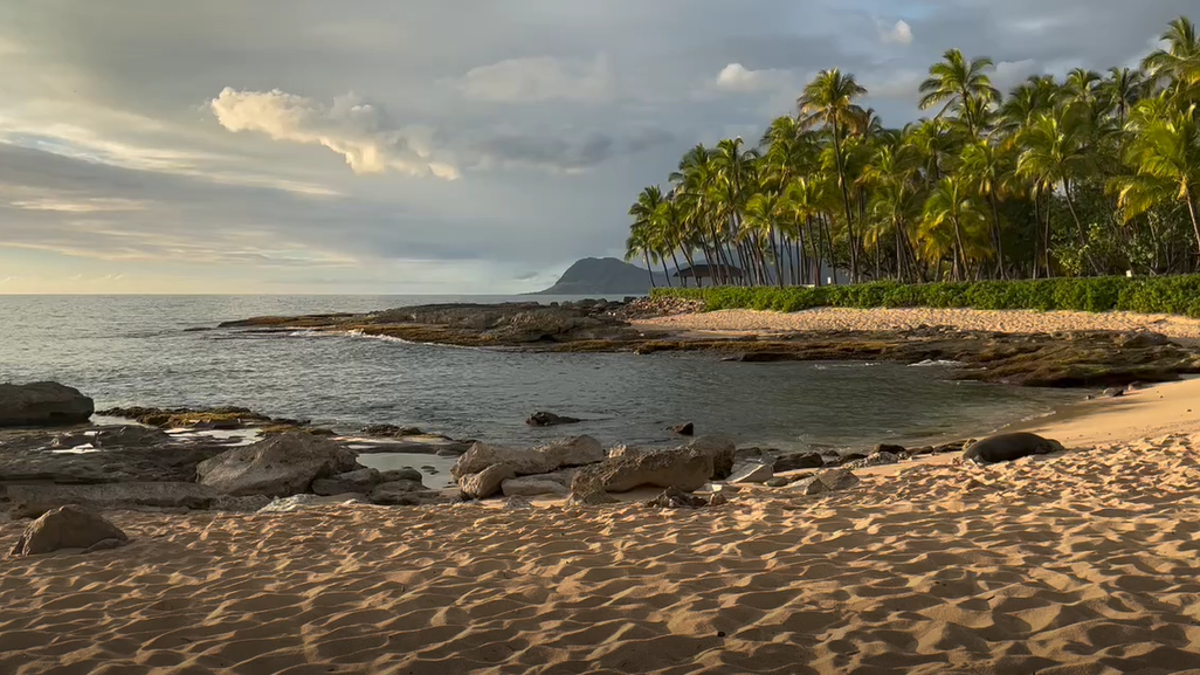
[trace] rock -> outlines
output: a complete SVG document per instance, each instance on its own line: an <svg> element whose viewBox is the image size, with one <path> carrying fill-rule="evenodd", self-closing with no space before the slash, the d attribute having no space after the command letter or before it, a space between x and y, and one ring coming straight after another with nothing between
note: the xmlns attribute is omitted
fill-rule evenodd
<svg viewBox="0 0 1200 675"><path fill-rule="evenodd" d="M11 503L11 512L14 517L36 517L65 505L74 505L93 510L110 510L151 507L162 508L209 509L219 495L214 489L193 483L171 482L129 482L90 485L16 484L7 486L7 496Z"/></svg>
<svg viewBox="0 0 1200 675"><path fill-rule="evenodd" d="M316 479L312 484L312 492L317 495L326 496L339 495L349 493L369 493L378 485L384 482L382 474L377 470L369 468L358 469L358 470L336 475L330 478ZM420 480L420 475L418 471L418 483Z"/></svg>
<svg viewBox="0 0 1200 675"><path fill-rule="evenodd" d="M673 427L672 431L676 434L684 436L694 436L695 431L694 427L694 423L689 422Z"/></svg>
<svg viewBox="0 0 1200 675"><path fill-rule="evenodd" d="M567 504L573 506L599 506L619 503L619 501L603 490L592 484L577 486L573 485L570 498L568 499Z"/></svg>
<svg viewBox="0 0 1200 675"><path fill-rule="evenodd" d="M526 420L526 424L535 427L547 427L560 426L580 423L582 420L577 418L562 416L547 412L536 412Z"/></svg>
<svg viewBox="0 0 1200 675"><path fill-rule="evenodd" d="M460 478L459 483L463 496L468 499L486 499L500 493L503 482L516 477L516 473L511 466L504 464L494 464L480 472Z"/></svg>
<svg viewBox="0 0 1200 675"><path fill-rule="evenodd" d="M735 484L762 484L774 477L774 471L770 465L756 462L747 462L734 467L728 479L729 482Z"/></svg>
<svg viewBox="0 0 1200 675"><path fill-rule="evenodd" d="M772 488L781 488L790 485L791 481L785 477L774 477L766 482L765 485Z"/></svg>
<svg viewBox="0 0 1200 675"><path fill-rule="evenodd" d="M649 453L615 459L609 459L600 464L584 468L576 476L572 484L572 493L596 490L621 493L645 486L668 488L674 487L687 492L695 491L705 485L713 474L713 460L710 455L689 448Z"/></svg>
<svg viewBox="0 0 1200 675"><path fill-rule="evenodd" d="M883 453L889 453L900 456L909 454L907 450L904 446L885 444L879 444L875 449L874 454Z"/></svg>
<svg viewBox="0 0 1200 675"><path fill-rule="evenodd" d="M734 460L734 465L752 461L760 463L773 465L777 452L763 449L758 447L752 447L750 448L740 448L735 451Z"/></svg>
<svg viewBox="0 0 1200 675"><path fill-rule="evenodd" d="M466 454L457 448L443 448L438 450L434 455L438 457L449 458L453 457L456 458Z"/></svg>
<svg viewBox="0 0 1200 675"><path fill-rule="evenodd" d="M419 470L410 467L406 467L401 469L389 470L380 473L379 484L400 481L409 481L419 483L423 482L424 476Z"/></svg>
<svg viewBox="0 0 1200 675"><path fill-rule="evenodd" d="M278 498L273 500L267 505L259 509L258 513L264 514L279 513L289 513L313 508L317 508L335 505L363 503L360 494L346 494L331 496L321 496L310 494L299 494L283 498Z"/></svg>
<svg viewBox="0 0 1200 675"><path fill-rule="evenodd" d="M27 527L11 552L11 556L24 557L48 553L62 549L87 549L101 542L112 540L127 542L129 537L115 525L100 515L73 505L66 505L45 513Z"/></svg>
<svg viewBox="0 0 1200 675"><path fill-rule="evenodd" d="M567 497L570 491L563 483L552 480L540 479L536 477L526 477L524 478L515 478L504 480L501 485L501 492L507 497L519 496L518 497L557 496Z"/></svg>
<svg viewBox="0 0 1200 675"><path fill-rule="evenodd" d="M605 452L599 442L589 436L580 436L555 442L533 449L521 449L505 448L478 443L457 461L451 472L455 478L460 479L464 476L476 474L493 465L504 465L510 467L516 476L526 476L550 473L560 468L592 464L604 460Z"/></svg>
<svg viewBox="0 0 1200 675"><path fill-rule="evenodd" d="M729 500L724 492L716 492L711 494L708 500L708 507L714 507L721 506L729 503Z"/></svg>
<svg viewBox="0 0 1200 675"><path fill-rule="evenodd" d="M1170 340L1164 335L1149 331L1142 330L1125 333L1118 336L1115 341L1118 348L1131 349L1140 349L1165 346L1170 344Z"/></svg>
<svg viewBox="0 0 1200 675"><path fill-rule="evenodd" d="M732 440L721 436L706 436L695 439L684 448L699 453L709 456L713 462L713 472L710 477L717 479L723 479L729 476L732 471L737 449Z"/></svg>
<svg viewBox="0 0 1200 675"><path fill-rule="evenodd" d="M87 422L95 411L94 402L76 389L52 382L38 382L24 385L0 384L0 427L28 426L32 427L72 425Z"/></svg>
<svg viewBox="0 0 1200 675"><path fill-rule="evenodd" d="M283 497L308 492L315 480L359 469L354 453L327 439L302 433L290 433L272 436L250 446L234 449L199 464L197 468L198 482L224 493L237 496L260 494L276 497Z"/></svg>
<svg viewBox="0 0 1200 675"><path fill-rule="evenodd" d="M858 485L860 481L852 472L842 469L834 469L832 470L824 471L817 475L800 481L794 484L797 491L806 495L814 495L849 489Z"/></svg>
<svg viewBox="0 0 1200 675"><path fill-rule="evenodd" d="M657 497L644 503L645 507L668 509L694 509L709 506L709 499L692 494L673 487L668 489Z"/></svg>
<svg viewBox="0 0 1200 675"><path fill-rule="evenodd" d="M1101 395L1102 398L1119 398L1125 396L1126 390L1123 388L1112 387L1105 390Z"/></svg>
<svg viewBox="0 0 1200 675"><path fill-rule="evenodd" d="M117 538L110 538L95 543L84 550L83 553L88 554L108 550L113 550L127 545L129 541Z"/></svg>
<svg viewBox="0 0 1200 675"><path fill-rule="evenodd" d="M372 425L363 429L361 433L366 436L380 438L399 438L426 435L423 431L416 427L400 427L395 425L385 424L379 425Z"/></svg>
<svg viewBox="0 0 1200 675"><path fill-rule="evenodd" d="M849 464L867 459L867 455L860 453L851 453L839 456L838 464L843 465Z"/></svg>
<svg viewBox="0 0 1200 675"><path fill-rule="evenodd" d="M648 451L636 447L624 445L620 445L609 450L607 454L607 458L612 459L616 459L626 457L630 457L643 454Z"/></svg>
<svg viewBox="0 0 1200 675"><path fill-rule="evenodd" d="M982 464L1012 461L1029 456L1049 454L1066 451L1060 442L1029 433L1010 433L990 437L972 444L964 451L963 460Z"/></svg>
<svg viewBox="0 0 1200 675"><path fill-rule="evenodd" d="M506 508L513 510L526 510L535 508L532 503L527 500L526 498L518 496L513 496L506 499L505 504Z"/></svg>
<svg viewBox="0 0 1200 675"><path fill-rule="evenodd" d="M818 469L825 466L825 461L821 454L813 453L799 453L780 457L775 461L774 470L777 473L781 473L809 469Z"/></svg>
<svg viewBox="0 0 1200 675"><path fill-rule="evenodd" d="M883 452L876 452L865 459L844 463L842 467L848 469L855 469L889 465L899 463L904 457L890 452L885 451Z"/></svg>
<svg viewBox="0 0 1200 675"><path fill-rule="evenodd" d="M373 504L387 506L415 506L433 503L441 499L441 495L438 492L426 489L421 482L402 480L383 483L376 487L369 493L368 500Z"/></svg>
<svg viewBox="0 0 1200 675"><path fill-rule="evenodd" d="M217 511L242 512L256 512L269 504L274 500L264 495L258 495L239 497L235 497L227 495L220 495L212 502L211 509Z"/></svg>

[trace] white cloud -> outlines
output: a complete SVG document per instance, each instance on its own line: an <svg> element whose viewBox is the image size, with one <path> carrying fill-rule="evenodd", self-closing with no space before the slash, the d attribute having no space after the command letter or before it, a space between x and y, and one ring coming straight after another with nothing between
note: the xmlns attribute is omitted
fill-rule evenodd
<svg viewBox="0 0 1200 675"><path fill-rule="evenodd" d="M795 88L795 75L791 71L771 69L757 70L751 70L738 63L730 63L718 75L716 79L716 86L718 90L733 93L754 93L771 92L783 90L791 90Z"/></svg>
<svg viewBox="0 0 1200 675"><path fill-rule="evenodd" d="M144 202L137 200L114 198L98 198L80 199L58 198L40 198L35 199L11 201L10 205L15 208L32 211L48 211L64 213L92 213L138 211L146 210Z"/></svg>
<svg viewBox="0 0 1200 675"><path fill-rule="evenodd" d="M311 99L277 90L268 92L240 91L227 87L209 105L222 126L232 132L250 131L263 133L275 140L306 144L319 144L342 156L355 173L364 174L392 171L415 176L433 176L450 181L461 176L453 164L436 158L429 131L419 127L392 129L383 111L352 94L335 98L332 106L327 107Z"/></svg>
<svg viewBox="0 0 1200 675"><path fill-rule="evenodd" d="M913 33L910 24L903 20L898 20L894 25L889 28L883 26L879 26L880 37L884 43L893 44L898 44L904 46L910 46L913 41Z"/></svg>
<svg viewBox="0 0 1200 675"><path fill-rule="evenodd" d="M600 54L592 60L543 57L512 59L472 69L457 83L460 90L469 98L487 101L509 103L529 103L559 100L586 103L612 101L616 95L616 81L608 55Z"/></svg>

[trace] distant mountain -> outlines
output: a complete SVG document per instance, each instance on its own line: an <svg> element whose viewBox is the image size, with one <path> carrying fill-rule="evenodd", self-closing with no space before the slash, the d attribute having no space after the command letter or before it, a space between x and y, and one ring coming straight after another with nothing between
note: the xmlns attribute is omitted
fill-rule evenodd
<svg viewBox="0 0 1200 675"><path fill-rule="evenodd" d="M651 287L650 279L646 269L625 262L614 258L586 258L576 262L565 272L555 285L534 295L643 295L648 293ZM655 274L655 283L665 286L663 274Z"/></svg>

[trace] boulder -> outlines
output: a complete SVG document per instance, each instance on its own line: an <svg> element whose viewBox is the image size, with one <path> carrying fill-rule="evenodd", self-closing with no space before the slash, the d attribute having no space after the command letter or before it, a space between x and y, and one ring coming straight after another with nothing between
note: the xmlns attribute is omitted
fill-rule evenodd
<svg viewBox="0 0 1200 675"><path fill-rule="evenodd" d="M49 553L61 549L90 549L98 544L112 540L123 543L128 542L128 536L118 527L100 515L73 505L66 505L45 513L27 527L10 554L19 557Z"/></svg>
<svg viewBox="0 0 1200 675"><path fill-rule="evenodd" d="M379 483L385 483L399 481L411 481L421 483L424 478L423 474L418 470L411 467L406 467L401 469L397 469L380 472L380 479Z"/></svg>
<svg viewBox="0 0 1200 675"><path fill-rule="evenodd" d="M874 453L865 459L858 460L842 464L843 468L850 469L855 469L889 465L898 463L908 456L906 452L903 456L887 451Z"/></svg>
<svg viewBox="0 0 1200 675"><path fill-rule="evenodd" d="M526 498L518 496L514 496L507 499L506 498L505 505L509 510L526 510L535 508L532 503L527 500Z"/></svg>
<svg viewBox="0 0 1200 675"><path fill-rule="evenodd" d="M0 384L0 427L34 426L63 426L87 422L95 411L94 402L76 389L52 382L40 382L23 385Z"/></svg>
<svg viewBox="0 0 1200 675"><path fill-rule="evenodd" d="M860 481L850 470L839 469L824 471L815 476L805 479L794 484L796 490L805 495L814 495L849 489L858 485Z"/></svg>
<svg viewBox="0 0 1200 675"><path fill-rule="evenodd" d="M516 477L516 474L511 466L503 464L495 464L478 473L462 477L459 481L460 489L464 497L468 499L485 499L500 493L503 482Z"/></svg>
<svg viewBox="0 0 1200 675"><path fill-rule="evenodd" d="M211 509L217 511L242 512L256 512L269 504L274 500L264 495L257 495L240 497L236 497L225 495L220 495L213 501Z"/></svg>
<svg viewBox="0 0 1200 675"><path fill-rule="evenodd" d="M612 459L617 459L625 457L630 457L638 455L645 454L647 451L643 449L626 445L622 445L611 448L607 453L607 458Z"/></svg>
<svg viewBox="0 0 1200 675"><path fill-rule="evenodd" d="M774 472L779 473L810 469L818 469L825 466L825 461L821 454L815 453L800 453L796 454L787 455L777 458L774 465Z"/></svg>
<svg viewBox="0 0 1200 675"><path fill-rule="evenodd" d="M547 412L536 412L527 419L526 424L535 427L547 427L560 426L580 423L582 420L577 418L562 416Z"/></svg>
<svg viewBox="0 0 1200 675"><path fill-rule="evenodd" d="M425 435L423 431L416 427L400 427L395 425L385 424L367 426L361 433L366 436L372 437L393 438L399 438Z"/></svg>
<svg viewBox="0 0 1200 675"><path fill-rule="evenodd" d="M888 444L878 444L875 449L874 453L889 453L900 456L908 454L908 450L903 446Z"/></svg>
<svg viewBox="0 0 1200 675"><path fill-rule="evenodd" d="M456 479L478 473L491 466L503 465L511 468L515 476L526 476L550 473L560 468L582 466L599 462L605 459L605 453L600 443L590 436L581 436L554 442L534 449L504 448L478 443L457 461L451 472Z"/></svg>
<svg viewBox="0 0 1200 675"><path fill-rule="evenodd" d="M660 495L644 503L645 507L665 509L695 509L709 506L709 499L701 496L691 494L675 488L669 488Z"/></svg>
<svg viewBox="0 0 1200 675"><path fill-rule="evenodd" d="M300 494L282 498L277 498L258 510L259 514L282 513L289 513L314 508L336 505L362 503L361 494L344 494L332 496L321 496L310 494Z"/></svg>
<svg viewBox="0 0 1200 675"><path fill-rule="evenodd" d="M110 510L151 507L156 508L179 508L201 510L210 508L219 495L214 489L193 483L171 482L127 482L87 485L64 485L48 484L8 485L7 496L11 503L11 512L14 517L37 517L47 512L66 505L74 505L93 510Z"/></svg>
<svg viewBox="0 0 1200 675"><path fill-rule="evenodd" d="M402 480L383 483L374 488L369 494L368 499L372 504L387 506L414 506L428 504L438 501L441 497L438 492L426 489L421 482Z"/></svg>
<svg viewBox="0 0 1200 675"><path fill-rule="evenodd" d="M694 436L695 430L694 423L689 422L674 427L672 431L676 434L684 436Z"/></svg>
<svg viewBox="0 0 1200 675"><path fill-rule="evenodd" d="M746 462L735 466L732 471L727 481L734 484L759 484L764 483L774 477L774 472L771 465L757 462Z"/></svg>
<svg viewBox="0 0 1200 675"><path fill-rule="evenodd" d="M571 506L599 506L619 503L619 500L614 498L606 492L593 484L588 484L577 486L573 485L570 497L566 503Z"/></svg>
<svg viewBox="0 0 1200 675"><path fill-rule="evenodd" d="M308 492L315 480L359 469L354 453L325 438L301 433L276 434L253 445L231 450L197 465L198 482L226 494L238 496L261 494L276 497L284 497Z"/></svg>
<svg viewBox="0 0 1200 675"><path fill-rule="evenodd" d="M561 482L537 477L525 477L504 480L501 485L501 490L505 497L532 497L545 496L566 497L570 492L567 486Z"/></svg>
<svg viewBox="0 0 1200 675"><path fill-rule="evenodd" d="M327 478L318 479L312 482L312 492L317 495L326 496L331 496L349 493L369 493L378 485L384 482L382 474L377 470L369 468L364 468ZM418 471L418 483L421 478Z"/></svg>
<svg viewBox="0 0 1200 675"><path fill-rule="evenodd" d="M649 453L607 460L603 463L585 468L578 473L572 483L572 493L584 493L596 490L611 492L626 492L642 486L668 488L674 487L687 492L695 491L705 485L713 474L713 459L711 455L693 449L686 448L675 450Z"/></svg>
<svg viewBox="0 0 1200 675"><path fill-rule="evenodd" d="M712 459L713 467L712 478L723 479L729 476L732 471L737 450L732 440L721 436L706 436L695 439L684 448L686 449L706 455Z"/></svg>
<svg viewBox="0 0 1200 675"><path fill-rule="evenodd" d="M790 485L791 481L785 477L775 477L765 482L765 486L772 488L781 488Z"/></svg>
<svg viewBox="0 0 1200 675"><path fill-rule="evenodd" d="M173 441L172 437L160 429L140 426L120 426L99 429L93 438L92 442L96 447L105 449L126 448L137 448L168 444Z"/></svg>

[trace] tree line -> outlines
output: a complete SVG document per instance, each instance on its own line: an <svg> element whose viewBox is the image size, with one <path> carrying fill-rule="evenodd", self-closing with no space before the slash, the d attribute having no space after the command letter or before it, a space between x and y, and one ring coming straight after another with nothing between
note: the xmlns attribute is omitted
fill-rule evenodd
<svg viewBox="0 0 1200 675"><path fill-rule="evenodd" d="M1032 76L1004 96L992 83L993 61L949 50L920 86L920 108L937 113L899 129L886 127L876 112L857 103L869 93L851 74L834 69L821 72L799 95L795 114L775 119L755 148L736 137L687 151L666 187L646 187L628 212L632 219L625 257L666 269L704 268L715 285L822 285L830 269L846 271L841 281L897 280L907 283L1126 274L1157 275L1194 272L1200 265L1200 39L1191 19L1180 17L1162 35L1163 47L1147 56L1139 69L1113 68L1105 74L1078 68L1061 80L1049 75Z"/></svg>

